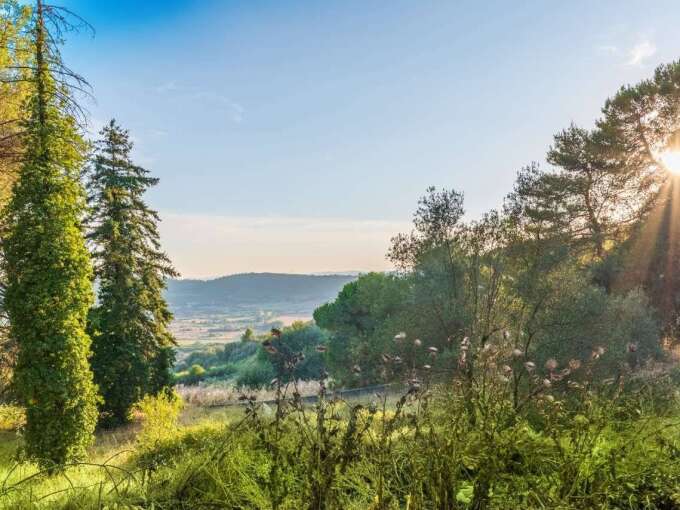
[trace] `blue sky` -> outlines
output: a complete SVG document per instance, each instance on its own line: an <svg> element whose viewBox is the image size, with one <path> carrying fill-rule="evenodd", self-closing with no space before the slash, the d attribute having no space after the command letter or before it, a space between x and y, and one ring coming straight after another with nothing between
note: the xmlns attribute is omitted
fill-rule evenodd
<svg viewBox="0 0 680 510"><path fill-rule="evenodd" d="M184 276L208 276L247 271L314 272L389 268L384 256L391 235L407 228L418 198L429 184L464 191L469 218L500 205L520 166L542 159L554 133L573 122L590 127L604 101L620 86L650 76L656 64L680 58L680 8L675 1L484 1L217 1L68 1L63 3L95 25L96 36L71 36L64 51L69 64L90 79L98 102L89 105L94 127L115 116L134 136L138 161L161 178L161 184L149 194L149 202L163 213L163 244Z"/></svg>

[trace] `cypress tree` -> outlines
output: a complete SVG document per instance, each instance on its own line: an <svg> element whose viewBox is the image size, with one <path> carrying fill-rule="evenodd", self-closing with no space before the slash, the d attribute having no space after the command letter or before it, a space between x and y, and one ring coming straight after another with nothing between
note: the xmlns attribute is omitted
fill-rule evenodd
<svg viewBox="0 0 680 510"><path fill-rule="evenodd" d="M4 212L3 264L7 278L5 305L10 321L10 334L19 347L14 379L16 390L26 408L25 451L28 457L51 470L84 457L86 448L91 442L96 421L96 391L88 362L90 339L86 333L87 314L93 299L91 279L92 270L81 223L81 214L85 207L84 194L79 178L86 146L79 132L73 109L77 106L69 94L66 77L78 77L62 67L54 43L57 39L46 30L46 22L59 23L62 17L38 1L32 21L33 56L29 106L31 115L25 123L25 153L11 200Z"/></svg>
<svg viewBox="0 0 680 510"><path fill-rule="evenodd" d="M174 359L174 340L167 328L172 316L163 297L166 277L178 276L167 256L161 251L157 226L158 214L147 206L142 198L145 191L159 181L146 170L133 164L130 155L132 147L128 132L122 129L113 120L100 133L102 139L98 142L89 184L90 221L91 229L89 236L94 246L95 273L99 285L98 304L91 314L91 330L93 337L93 370L103 398L101 409L101 422L105 427L127 422L131 406L146 394L156 394L171 385L171 369Z"/></svg>

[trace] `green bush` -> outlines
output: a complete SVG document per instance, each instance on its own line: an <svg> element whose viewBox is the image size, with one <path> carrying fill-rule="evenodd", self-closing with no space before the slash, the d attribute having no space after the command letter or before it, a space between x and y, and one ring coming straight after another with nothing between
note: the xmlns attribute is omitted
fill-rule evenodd
<svg viewBox="0 0 680 510"><path fill-rule="evenodd" d="M10 404L0 404L0 431L15 431L19 429L24 425L26 417L24 408Z"/></svg>
<svg viewBox="0 0 680 510"><path fill-rule="evenodd" d="M261 389L269 386L271 381L277 376L274 367L266 360L256 360L244 367L238 374L236 381L236 386L239 388L248 388Z"/></svg>

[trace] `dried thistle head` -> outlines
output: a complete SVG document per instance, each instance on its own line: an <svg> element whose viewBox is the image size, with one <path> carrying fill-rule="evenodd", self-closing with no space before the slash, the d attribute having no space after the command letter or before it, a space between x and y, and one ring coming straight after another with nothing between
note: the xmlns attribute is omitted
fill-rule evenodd
<svg viewBox="0 0 680 510"><path fill-rule="evenodd" d="M571 359L568 364L569 368L573 371L578 370L581 366L581 361L577 359Z"/></svg>
<svg viewBox="0 0 680 510"><path fill-rule="evenodd" d="M394 337L394 341L396 342L400 342L406 339L406 333L404 332L398 332Z"/></svg>

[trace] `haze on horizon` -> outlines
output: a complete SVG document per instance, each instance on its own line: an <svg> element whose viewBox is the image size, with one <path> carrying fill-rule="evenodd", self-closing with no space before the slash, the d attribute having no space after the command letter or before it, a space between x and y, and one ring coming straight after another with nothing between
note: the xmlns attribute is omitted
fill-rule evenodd
<svg viewBox="0 0 680 510"><path fill-rule="evenodd" d="M163 245L183 277L206 277L245 272L280 272L303 273L390 269L385 256L390 237L409 228L412 210L428 185L464 191L470 218L501 204L521 166L543 160L552 134L574 123L591 126L604 99L622 83L633 83L649 76L656 65L676 59L680 41L676 18L668 15L676 2L617 1L552 3L544 2L423 2L295 1L287 2L203 1L92 2L68 0L62 3L88 20L97 30L96 37L70 36L65 51L67 61L92 83L97 102L90 105L93 132L113 115L134 135L137 160L162 180L149 197L150 204L161 212Z"/></svg>

